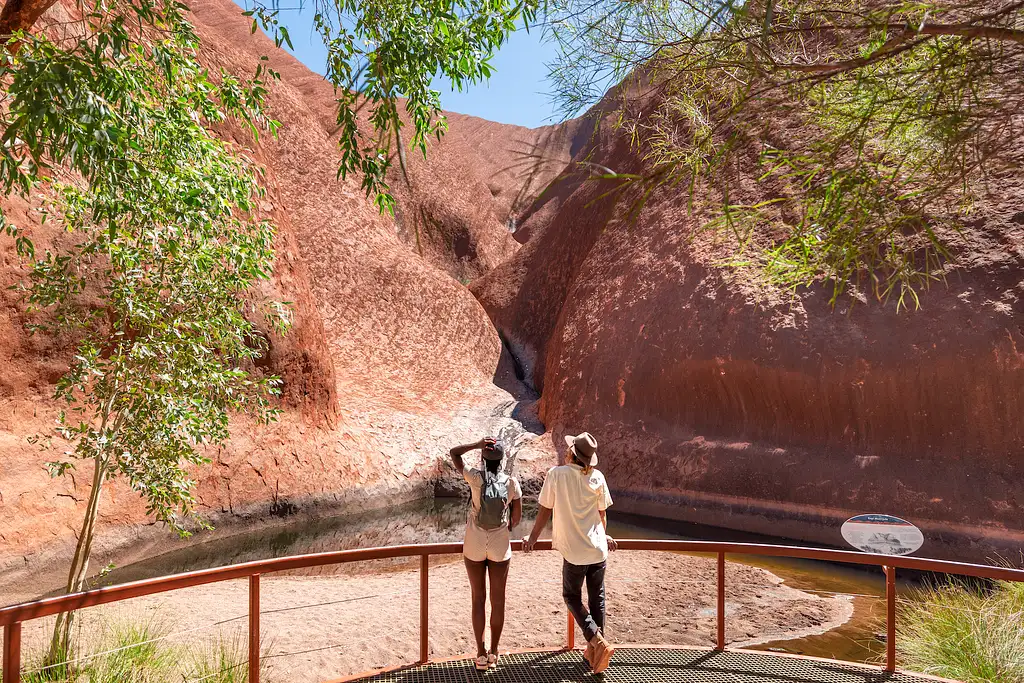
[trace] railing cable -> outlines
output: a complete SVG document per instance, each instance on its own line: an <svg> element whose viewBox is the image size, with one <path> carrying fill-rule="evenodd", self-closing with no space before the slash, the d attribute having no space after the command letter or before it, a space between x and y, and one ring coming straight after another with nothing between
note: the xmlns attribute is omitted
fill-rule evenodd
<svg viewBox="0 0 1024 683"><path fill-rule="evenodd" d="M417 593L419 591L412 589L361 596L313 604L301 605L281 608L268 610L260 610L260 614L264 615L292 611L300 609L310 609L333 605L385 597Z"/></svg>
<svg viewBox="0 0 1024 683"><path fill-rule="evenodd" d="M246 666L247 662L244 661L239 663L202 676L197 678L189 678L186 674L182 673L182 679L184 683L200 683L201 681L220 676L226 672Z"/></svg>
<svg viewBox="0 0 1024 683"><path fill-rule="evenodd" d="M173 632L142 641L132 643L114 648L91 653L72 659L59 662L23 672L25 674L40 673L51 669L87 661L101 656L129 650L180 636L218 627L224 624L243 619L248 615L241 615L201 626Z"/></svg>
<svg viewBox="0 0 1024 683"><path fill-rule="evenodd" d="M248 615L244 614L208 624L165 634L149 639L114 648L91 653L76 658L25 671L22 675L29 675L46 671L52 669L88 661L103 656L201 631L218 627L231 622L246 619ZM416 593L413 589L361 596L314 604L294 606L270 610L260 610L261 615L285 612L308 608L314 608L391 596Z"/></svg>

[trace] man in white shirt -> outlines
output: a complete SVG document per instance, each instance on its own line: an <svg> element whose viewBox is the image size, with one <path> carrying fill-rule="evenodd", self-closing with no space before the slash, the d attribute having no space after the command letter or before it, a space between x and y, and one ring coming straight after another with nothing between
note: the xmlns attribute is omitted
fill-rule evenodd
<svg viewBox="0 0 1024 683"><path fill-rule="evenodd" d="M549 519L553 517L553 547L563 555L563 597L588 642L585 658L597 674L606 670L614 649L603 636L605 621L605 598L604 579L608 550L616 547L615 540L606 534L607 521L606 510L613 503L604 476L597 469L596 439L587 432L565 438L568 448L564 465L552 468L547 474L540 494L538 515L530 536L524 540L524 551L530 552ZM582 603L582 586L587 585L589 610Z"/></svg>

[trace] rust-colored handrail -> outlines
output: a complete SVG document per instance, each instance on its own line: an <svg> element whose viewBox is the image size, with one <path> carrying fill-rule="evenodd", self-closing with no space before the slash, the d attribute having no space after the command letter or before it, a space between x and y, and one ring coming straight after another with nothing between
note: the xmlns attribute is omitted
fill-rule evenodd
<svg viewBox="0 0 1024 683"><path fill-rule="evenodd" d="M260 574L251 574L249 578L248 632L249 637L248 648L248 683L259 683L260 668L259 664L260 646Z"/></svg>
<svg viewBox="0 0 1024 683"><path fill-rule="evenodd" d="M246 578L249 582L249 681L259 683L260 612L260 576L269 573L360 561L420 556L420 662L428 662L429 590L429 556L462 553L462 543L436 543L337 551L269 559L149 579L29 602L0 608L0 626L4 627L3 650L3 683L20 683L21 623L33 619L138 597L228 580ZM725 648L725 554L770 556L878 566L885 570L887 607L887 645L886 670L896 669L895 632L896 569L907 569L1011 581L1024 582L1024 570L958 562L909 557L898 557L837 550L761 544L666 540L619 540L618 550L642 550L717 554L717 649ZM566 646L574 647L574 623L569 617ZM551 541L538 541L536 550L551 550ZM513 549L522 550L522 541L512 541Z"/></svg>
<svg viewBox="0 0 1024 683"><path fill-rule="evenodd" d="M716 649L721 650L725 650L725 614L726 610L725 601L725 552L719 552L717 556L717 600L716 604L717 628Z"/></svg>
<svg viewBox="0 0 1024 683"><path fill-rule="evenodd" d="M427 635L429 627L429 555L421 555L420 574L420 632L421 636L420 641L420 663L426 663L429 658L429 652Z"/></svg>

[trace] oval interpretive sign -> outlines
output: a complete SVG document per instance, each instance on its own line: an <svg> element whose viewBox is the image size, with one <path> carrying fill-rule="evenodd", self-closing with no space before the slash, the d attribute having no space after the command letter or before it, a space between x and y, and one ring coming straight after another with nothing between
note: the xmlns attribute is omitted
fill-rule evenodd
<svg viewBox="0 0 1024 683"><path fill-rule="evenodd" d="M922 532L915 526L909 522L900 518L883 514L866 514L856 516L846 521L843 525L841 531L843 537L850 545L864 552L888 555L905 555L915 552L923 545L924 539Z"/></svg>

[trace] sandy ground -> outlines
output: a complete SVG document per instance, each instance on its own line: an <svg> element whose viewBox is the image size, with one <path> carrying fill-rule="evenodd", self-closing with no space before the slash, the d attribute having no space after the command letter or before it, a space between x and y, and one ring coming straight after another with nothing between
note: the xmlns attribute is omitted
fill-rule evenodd
<svg viewBox="0 0 1024 683"><path fill-rule="evenodd" d="M306 576L264 576L261 581L263 650L269 657L268 680L278 683L320 681L416 659L418 653L419 571L404 569L370 575ZM624 643L710 645L715 635L715 562L708 558L661 553L633 552L612 555L607 576L610 639ZM812 595L783 585L780 578L762 569L731 563L727 565L727 639L734 646L820 633L841 624L852 615L852 605L847 599ZM80 632L84 641L97 637L101 623L121 619L152 619L174 634L170 641L194 646L220 637L244 644L248 595L246 582L233 580L81 611ZM560 556L549 551L515 556L509 579L507 613L502 648L556 647L565 642L566 612L560 597ZM468 584L460 557L437 558L430 571L430 656L449 657L473 653ZM25 661L29 668L41 646L50 620L39 620L25 625Z"/></svg>

